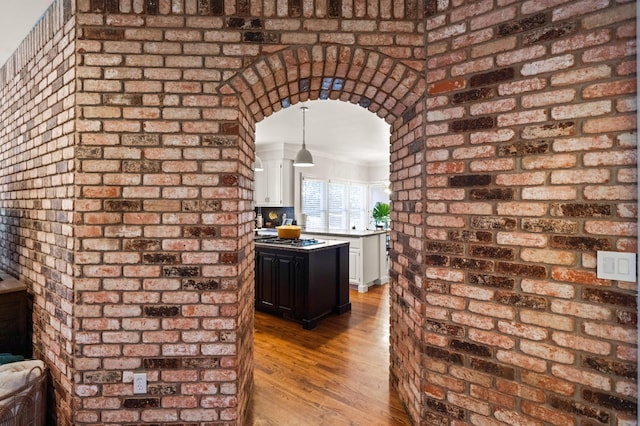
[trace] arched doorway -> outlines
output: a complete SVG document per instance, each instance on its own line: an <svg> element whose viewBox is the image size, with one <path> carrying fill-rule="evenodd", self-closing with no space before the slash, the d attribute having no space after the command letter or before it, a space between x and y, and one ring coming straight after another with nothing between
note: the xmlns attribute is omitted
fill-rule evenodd
<svg viewBox="0 0 640 426"><path fill-rule="evenodd" d="M255 151L254 141L256 123L287 105L318 99L335 99L357 104L376 114L391 125L390 152L390 182L395 195L392 201L392 221L391 238L393 247L390 258L391 344L398 353L391 353L391 373L393 384L404 383L398 390L404 403L409 406L419 399L420 373L406 371L407 358L419 353L419 327L393 331L399 322L396 318L407 314L412 298L409 287L412 277L400 275L397 271L405 270L418 275L423 268L419 254L421 250L421 231L417 228L422 221L411 219L415 216L422 216L421 200L424 192L422 115L424 111L424 76L401 62L372 51L334 46L314 46L290 48L257 60L227 82L220 90L238 104L241 146L250 160L245 163L252 164ZM241 292L243 319L248 323L240 326L246 333L253 324L249 314L253 309L253 261L248 251L247 272L243 276L243 288ZM247 210L247 231L253 223L253 211ZM242 381L250 388L251 372ZM242 413L249 401L247 396L240 407ZM253 179L251 171L247 169L248 179ZM407 380L416 382L406 386ZM251 192L247 192L247 203L250 196Z"/></svg>
<svg viewBox="0 0 640 426"><path fill-rule="evenodd" d="M409 424L405 411L389 381L389 290L384 243L378 245L381 235L366 232L376 227L371 215L379 186L385 187L389 177L389 125L373 113L357 105L337 100L326 99L307 101L288 106L259 122L256 127L256 155L260 157L263 169L255 175L256 210L267 222L270 215L293 210L294 217L307 225L303 231L303 238L334 239L349 239L348 235L369 235L349 248L349 302L352 308L347 314L325 316L311 331L305 330L297 323L272 316L256 310L254 333L254 385L247 424L376 424ZM313 154L314 167L293 168L291 164L301 145L302 107L306 108L306 147ZM305 230L317 226L333 231L331 236L307 235ZM264 187L275 175L278 189L268 193ZM334 209L332 214L322 209L333 203L342 205L345 210ZM266 198L270 194L280 195L280 207ZM389 195L385 193L384 201L389 203ZM368 252L362 252L365 240ZM260 270L260 261L256 260L256 269ZM311 192L304 182L314 187ZM305 205L307 200L313 203L311 207ZM261 298L256 286L256 298Z"/></svg>

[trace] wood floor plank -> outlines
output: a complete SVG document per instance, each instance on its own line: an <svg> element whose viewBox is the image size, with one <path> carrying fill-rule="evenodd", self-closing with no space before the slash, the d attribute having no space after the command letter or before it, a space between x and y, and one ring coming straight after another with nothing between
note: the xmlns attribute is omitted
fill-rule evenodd
<svg viewBox="0 0 640 426"><path fill-rule="evenodd" d="M368 293L349 292L353 311L340 315L333 315L321 320L314 330L303 330L300 324L258 312L255 318L255 352L254 387L247 425L262 426L313 426L317 425L346 426L399 426L411 424L389 381L389 329L388 286L373 286Z"/></svg>

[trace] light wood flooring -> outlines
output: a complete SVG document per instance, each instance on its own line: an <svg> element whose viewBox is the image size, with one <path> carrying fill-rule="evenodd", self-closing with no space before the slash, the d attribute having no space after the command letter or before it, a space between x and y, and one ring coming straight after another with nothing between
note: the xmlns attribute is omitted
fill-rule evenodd
<svg viewBox="0 0 640 426"><path fill-rule="evenodd" d="M370 287L368 294L350 290L352 312L339 315L332 315L322 319L314 330L303 330L300 324L258 312L255 317L255 351L254 390L247 425L274 426L347 426L374 426L411 425L403 407L389 381L389 320L388 285Z"/></svg>

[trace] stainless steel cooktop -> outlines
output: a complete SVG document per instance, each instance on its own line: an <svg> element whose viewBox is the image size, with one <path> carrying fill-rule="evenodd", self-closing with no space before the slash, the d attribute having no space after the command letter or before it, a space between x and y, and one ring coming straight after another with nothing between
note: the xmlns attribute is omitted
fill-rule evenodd
<svg viewBox="0 0 640 426"><path fill-rule="evenodd" d="M306 246L320 244L324 242L314 238L308 239L307 238L301 239L287 239L279 238L276 236L259 236L254 239L255 242L260 243L279 245L285 246L302 247Z"/></svg>

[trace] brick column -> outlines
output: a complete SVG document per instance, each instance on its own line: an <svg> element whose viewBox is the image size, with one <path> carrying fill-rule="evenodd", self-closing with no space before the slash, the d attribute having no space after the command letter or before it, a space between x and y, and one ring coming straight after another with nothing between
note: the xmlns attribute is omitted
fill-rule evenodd
<svg viewBox="0 0 640 426"><path fill-rule="evenodd" d="M538 425L625 424L636 416L637 334L636 284L596 278L596 254L597 250L636 251L636 147L635 4L613 4L609 2L547 2L543 1L446 3L432 1L427 21L428 87L426 134L427 163L426 293L423 406L427 424L533 424Z"/></svg>
<svg viewBox="0 0 640 426"><path fill-rule="evenodd" d="M216 90L222 72L208 63L221 51L219 44L206 41L224 24L221 18L212 17L213 10L189 10L196 2L179 3L188 9L166 9L166 2L90 2L81 2L78 13L78 122L76 224L78 249L76 275L75 423L83 424L239 422L247 404L252 376L252 254L249 236L253 151L251 133L245 132L236 95L223 96ZM133 395L132 375L137 369L147 373L148 393ZM225 58L228 67L240 58L232 54Z"/></svg>

